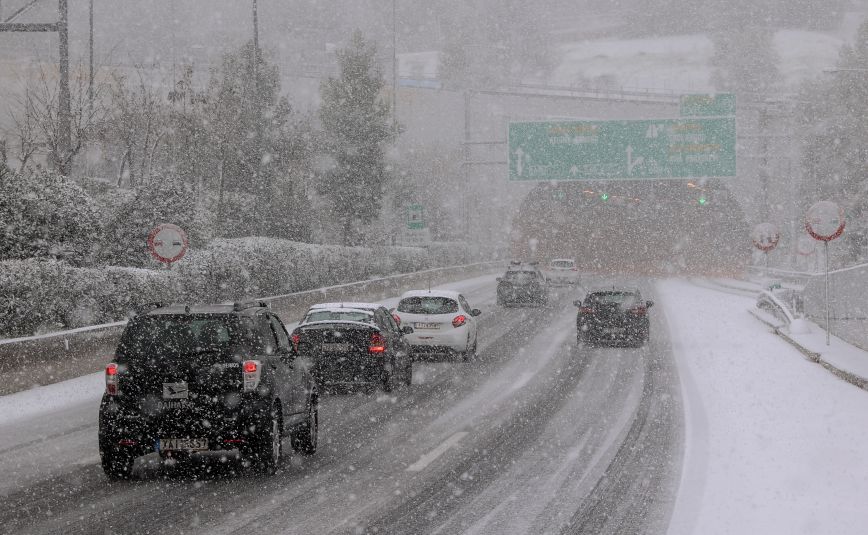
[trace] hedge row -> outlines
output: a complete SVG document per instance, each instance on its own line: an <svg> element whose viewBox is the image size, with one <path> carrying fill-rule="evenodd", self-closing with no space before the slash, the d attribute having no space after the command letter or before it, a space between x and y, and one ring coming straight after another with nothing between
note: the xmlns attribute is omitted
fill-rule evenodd
<svg viewBox="0 0 868 535"><path fill-rule="evenodd" d="M467 252L461 246L447 245L424 248L399 247L363 248L309 244L269 238L213 240L205 250L192 251L170 271L115 267L99 268L76 268L63 262L31 259L0 262L0 337L23 336L114 321L124 318L136 306L156 301L210 302L289 293L360 280L464 263L469 260Z"/></svg>

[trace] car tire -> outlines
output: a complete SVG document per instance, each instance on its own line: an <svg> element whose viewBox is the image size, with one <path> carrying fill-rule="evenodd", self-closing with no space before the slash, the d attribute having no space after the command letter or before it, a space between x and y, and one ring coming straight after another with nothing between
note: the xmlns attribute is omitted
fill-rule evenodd
<svg viewBox="0 0 868 535"><path fill-rule="evenodd" d="M136 456L123 449L115 447L105 447L100 452L102 469L107 477L112 480L128 480L132 478L133 467Z"/></svg>
<svg viewBox="0 0 868 535"><path fill-rule="evenodd" d="M294 450L304 455L311 455L317 452L318 432L318 402L316 398L312 398L308 408L308 414L305 420L300 424L294 428L290 435L291 439L291 443Z"/></svg>
<svg viewBox="0 0 868 535"><path fill-rule="evenodd" d="M257 428L252 439L252 444L247 454L249 462L256 473L269 476L275 474L280 465L283 456L282 435L282 412L277 402L269 411L268 417L261 426Z"/></svg>
<svg viewBox="0 0 868 535"><path fill-rule="evenodd" d="M473 345L471 346L462 353L462 358L463 362L469 362L476 359L477 353L478 337L475 337L474 340Z"/></svg>
<svg viewBox="0 0 868 535"><path fill-rule="evenodd" d="M413 367L412 362L408 362L405 370L404 377L404 384L408 386L412 385Z"/></svg>
<svg viewBox="0 0 868 535"><path fill-rule="evenodd" d="M393 392L397 386L397 382L396 371L394 367L389 371L385 372L382 382L382 388L384 392L389 393Z"/></svg>

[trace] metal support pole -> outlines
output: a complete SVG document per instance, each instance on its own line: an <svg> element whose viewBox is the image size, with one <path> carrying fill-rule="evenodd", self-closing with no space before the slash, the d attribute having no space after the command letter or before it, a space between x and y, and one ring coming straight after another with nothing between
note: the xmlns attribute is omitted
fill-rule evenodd
<svg viewBox="0 0 868 535"><path fill-rule="evenodd" d="M89 66L88 89L88 98L89 114L92 113L93 105L94 63L94 9L93 0L89 0Z"/></svg>
<svg viewBox="0 0 868 535"><path fill-rule="evenodd" d="M829 289L829 266L828 245L828 241L824 241L825 278L825 299L826 333L826 345L830 346L830 312Z"/></svg>
<svg viewBox="0 0 868 535"><path fill-rule="evenodd" d="M59 89L58 130L57 157L60 173L67 177L70 171L72 139L71 114L71 100L69 82L68 20L68 11L67 0L59 0L58 6L59 14L58 30L59 38L59 66L60 76Z"/></svg>
<svg viewBox="0 0 868 535"><path fill-rule="evenodd" d="M398 129L398 118L397 114L398 110L398 73L397 50L396 45L397 41L396 0L392 0L392 51L393 73L393 108L392 112L393 118L393 128L395 136L397 137Z"/></svg>

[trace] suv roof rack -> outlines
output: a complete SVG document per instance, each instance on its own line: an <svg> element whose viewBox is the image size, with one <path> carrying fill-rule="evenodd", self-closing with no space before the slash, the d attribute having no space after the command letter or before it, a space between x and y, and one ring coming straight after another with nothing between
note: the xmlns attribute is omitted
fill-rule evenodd
<svg viewBox="0 0 868 535"><path fill-rule="evenodd" d="M266 301L262 300L250 300L248 301L238 301L233 303L233 311L241 311L250 308L258 307L267 308L270 306Z"/></svg>
<svg viewBox="0 0 868 535"><path fill-rule="evenodd" d="M520 265L523 263L519 260L513 260L509 262L511 263L509 264L514 265Z"/></svg>
<svg viewBox="0 0 868 535"><path fill-rule="evenodd" d="M134 307L131 312L130 317L142 314L167 306L167 304L162 302L150 302Z"/></svg>

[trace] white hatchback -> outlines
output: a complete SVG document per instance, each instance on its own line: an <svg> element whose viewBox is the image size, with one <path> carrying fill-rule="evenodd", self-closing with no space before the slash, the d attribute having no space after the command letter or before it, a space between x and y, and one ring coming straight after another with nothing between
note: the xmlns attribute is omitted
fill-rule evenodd
<svg viewBox="0 0 868 535"><path fill-rule="evenodd" d="M422 356L459 354L465 362L470 360L476 356L478 333L478 322L477 317L481 314L480 310L471 308L464 296L457 292L440 290L412 290L403 294L396 309L391 312L400 319L401 324L413 327L413 333L405 335L405 339L410 345L412 354Z"/></svg>
<svg viewBox="0 0 868 535"><path fill-rule="evenodd" d="M579 278L578 269L574 260L570 259L552 259L548 267L545 271L546 279L552 284L579 284Z"/></svg>

